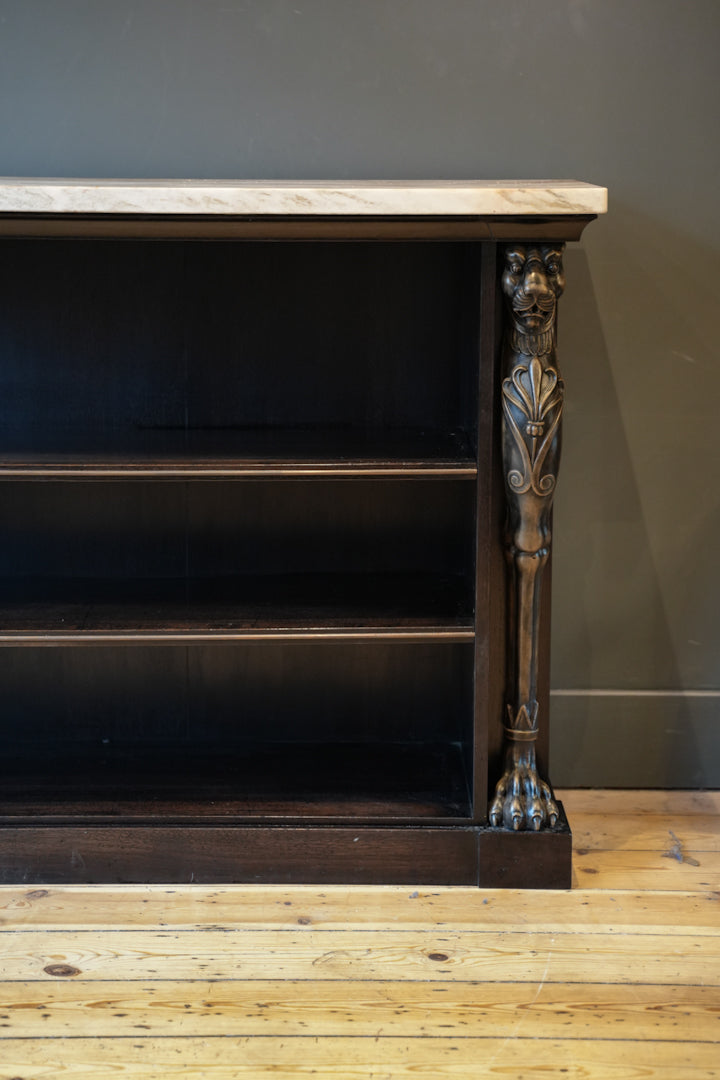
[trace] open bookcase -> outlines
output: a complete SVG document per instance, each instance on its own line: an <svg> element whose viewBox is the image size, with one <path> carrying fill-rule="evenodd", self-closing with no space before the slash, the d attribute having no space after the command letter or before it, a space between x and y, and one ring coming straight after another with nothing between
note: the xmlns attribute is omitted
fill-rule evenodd
<svg viewBox="0 0 720 1080"><path fill-rule="evenodd" d="M482 215L161 214L150 207L145 213L6 210L0 217L2 239L0 445L2 525L0 532L0 881L315 881L557 885L569 883L569 832L564 820L538 834L489 828L488 799L501 769L507 650L503 483L498 398L501 320L497 241ZM575 237L592 214L566 214L514 226L520 233ZM547 703L547 605L545 601L538 700ZM539 758L546 760L547 729L539 735Z"/></svg>

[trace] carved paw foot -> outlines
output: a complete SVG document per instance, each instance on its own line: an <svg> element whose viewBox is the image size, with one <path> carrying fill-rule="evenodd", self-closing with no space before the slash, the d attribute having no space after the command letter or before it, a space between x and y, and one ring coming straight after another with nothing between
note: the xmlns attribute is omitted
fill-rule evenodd
<svg viewBox="0 0 720 1080"><path fill-rule="evenodd" d="M490 807L489 817L491 825L517 831L525 829L537 831L547 826L553 827L558 819L558 809L548 784L539 778L536 767L520 761L507 769L496 787L495 795Z"/></svg>

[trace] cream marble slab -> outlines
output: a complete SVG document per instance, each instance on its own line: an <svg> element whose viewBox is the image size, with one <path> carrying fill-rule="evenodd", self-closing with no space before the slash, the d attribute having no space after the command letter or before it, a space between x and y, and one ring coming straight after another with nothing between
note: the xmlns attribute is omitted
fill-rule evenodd
<svg viewBox="0 0 720 1080"><path fill-rule="evenodd" d="M443 181L400 182L356 181L343 184L331 181L296 181L118 180L19 178L0 178L0 213L33 214L135 214L264 215L543 215L582 215L607 212L607 189L598 186L570 180Z"/></svg>

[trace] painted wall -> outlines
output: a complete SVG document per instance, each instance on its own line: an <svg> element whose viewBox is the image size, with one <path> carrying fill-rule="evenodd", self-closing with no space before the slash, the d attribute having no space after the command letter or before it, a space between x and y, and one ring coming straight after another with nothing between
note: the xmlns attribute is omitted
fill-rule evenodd
<svg viewBox="0 0 720 1080"><path fill-rule="evenodd" d="M718 266L720 259L720 139L720 4L715 0L143 0L0 0L0 172L7 175L392 178L574 177L609 186L612 211L567 252L568 288L562 307L559 348L568 390L564 461L557 503L554 588L553 777L556 783L679 786L720 785L720 388Z"/></svg>

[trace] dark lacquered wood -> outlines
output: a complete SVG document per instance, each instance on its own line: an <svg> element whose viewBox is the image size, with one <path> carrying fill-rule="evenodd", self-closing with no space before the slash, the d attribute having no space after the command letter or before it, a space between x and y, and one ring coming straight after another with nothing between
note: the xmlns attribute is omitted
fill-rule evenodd
<svg viewBox="0 0 720 1080"><path fill-rule="evenodd" d="M0 216L4 394L0 400L0 478L14 480L0 488L0 713L0 881L317 881L543 885L570 873L564 833L539 845L486 827L488 778L497 766L502 728L506 640L498 395L499 310L494 239L575 239L591 217L533 219L37 217Z"/></svg>
<svg viewBox="0 0 720 1080"><path fill-rule="evenodd" d="M476 738L474 748L475 820L485 820L488 797L488 732L493 725L501 702L505 643L498 627L497 595L504 591L504 571L496 558L497 540L493 527L487 528L485 522L495 523L496 517L487 511L498 504L498 420L495 406L498 370L497 361L497 344L500 332L499 311L497 302L496 249L495 244L484 244L480 252L481 272L478 300L479 314L479 335L473 340L477 350L475 364L479 374L477 436L478 471L476 509L477 518L475 564L475 606L476 616L474 730L485 734L482 738Z"/></svg>
<svg viewBox="0 0 720 1080"><path fill-rule="evenodd" d="M541 590L540 613L538 675L538 704L543 716L550 718L551 703L550 694L550 661L552 600L552 550L546 568ZM549 770L550 723L548 721L539 731L536 747L538 766L542 773L552 781Z"/></svg>
<svg viewBox="0 0 720 1080"><path fill-rule="evenodd" d="M292 743L229 739L219 744L193 743L185 746L96 740L68 747L56 742L52 769L52 798L48 798L48 772L28 746L23 755L12 751L1 763L0 823L32 824L44 821L133 819L136 823L224 821L321 819L360 820L469 819L470 809L467 756L460 743L374 741L370 742L309 742L299 737Z"/></svg>
<svg viewBox="0 0 720 1080"><path fill-rule="evenodd" d="M250 882L439 885L449 884L495 888L567 889L571 887L571 834L561 805L556 828L539 833L507 833L487 828L462 826L403 827L341 826L169 826L158 823L152 828L82 823L20 826L0 824L0 884L129 883L219 883Z"/></svg>
<svg viewBox="0 0 720 1080"><path fill-rule="evenodd" d="M4 695L0 733L5 751L0 761L0 813L95 816L114 813L156 823L172 816L201 822L204 815L330 817L395 819L469 817L472 744L473 643L416 643L375 640L362 643L331 639L162 647L150 649L105 646L80 649L0 649L0 680Z"/></svg>
<svg viewBox="0 0 720 1080"><path fill-rule="evenodd" d="M237 240L356 240L371 241L388 240L458 241L547 239L556 240L578 240L586 226L596 215L531 216L525 219L500 215L464 217L360 216L327 217L319 216L293 217L270 215L260 217L214 216L210 217L121 215L34 215L0 214L0 235L12 238L134 238Z"/></svg>
<svg viewBox="0 0 720 1080"><path fill-rule="evenodd" d="M461 331L464 310L477 286L467 271L466 244L237 244L88 241L26 242L5 240L0 265L0 318L3 328L4 393L0 398L0 456L30 451L56 458L99 448L116 455L154 454L166 434L169 442L157 457L175 453L182 438L191 468L195 452L204 457L224 441L248 454L293 465L325 441L321 460L346 455L403 461L408 453L455 459L457 444L474 429L473 401L466 396Z"/></svg>
<svg viewBox="0 0 720 1080"><path fill-rule="evenodd" d="M13 482L0 488L0 555L5 577L58 579L59 586L68 578L139 580L248 576L330 574L436 574L472 578L472 552L474 528L474 487L463 479L374 480L360 478L297 483L287 480L183 484L142 482L84 483Z"/></svg>
<svg viewBox="0 0 720 1080"><path fill-rule="evenodd" d="M237 479L372 477L476 477L478 467L466 432L346 428L340 427L270 428L133 431L114 436L117 446L113 448L113 435L81 431L76 433L73 447L65 433L53 444L52 434L29 433L4 441L0 454L0 479L180 479Z"/></svg>
<svg viewBox="0 0 720 1080"><path fill-rule="evenodd" d="M361 824L341 827L169 827L159 824L152 829L103 826L0 827L0 883L46 884L73 883L315 883L437 885L444 884L477 885L477 836L472 828L369 827Z"/></svg>
<svg viewBox="0 0 720 1080"><path fill-rule="evenodd" d="M0 580L0 645L131 643L156 644L287 639L362 639L474 641L475 637L471 599L463 576L340 574L288 574L194 579L158 579L30 578Z"/></svg>
<svg viewBox="0 0 720 1080"><path fill-rule="evenodd" d="M572 885L572 836L562 804L558 803L559 816L556 826L537 832L528 831L512 832L488 828L480 830L478 834L479 886L486 888L516 888L569 889Z"/></svg>
<svg viewBox="0 0 720 1080"><path fill-rule="evenodd" d="M489 783L493 785L502 771L508 649L507 604L507 568L503 544L506 511L505 500L505 480L502 469L501 450L501 422L498 404L501 380L501 354L503 327L501 290L498 285L498 248L496 244L491 250L486 250L489 267L488 271L494 278L493 334L489 334L485 346L484 361L492 369L493 393L480 398L486 404L478 423L492 429L492 450L489 462L485 467L485 496L479 499L479 507L483 504L492 526L488 551L487 574L490 585L488 597L488 649L496 659L489 670L485 708L487 723L485 735Z"/></svg>

